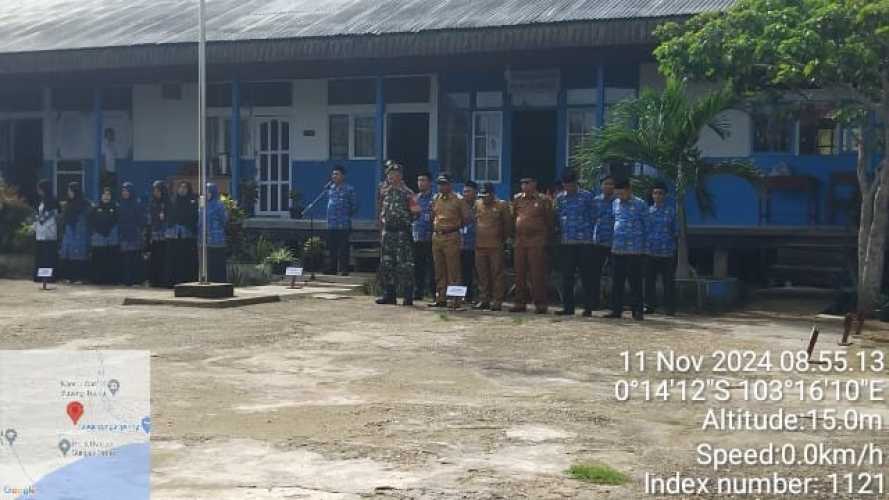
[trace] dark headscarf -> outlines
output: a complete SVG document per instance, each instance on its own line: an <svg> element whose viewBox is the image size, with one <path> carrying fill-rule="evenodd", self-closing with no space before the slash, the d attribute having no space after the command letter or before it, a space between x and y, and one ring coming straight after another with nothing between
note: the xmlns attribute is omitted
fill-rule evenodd
<svg viewBox="0 0 889 500"><path fill-rule="evenodd" d="M38 188L42 193L41 200L44 206L44 210L47 212L54 210L58 210L59 206L58 200L56 198L53 193L53 189L52 182L46 179L44 179L38 182Z"/></svg>
<svg viewBox="0 0 889 500"><path fill-rule="evenodd" d="M88 204L84 198L83 195L80 184L76 182L70 182L67 189L74 195L72 199L69 195L63 213L64 226L76 226L80 216L84 214L88 208Z"/></svg>
<svg viewBox="0 0 889 500"><path fill-rule="evenodd" d="M96 206L92 212L91 225L94 232L102 236L108 236L111 232L115 225L117 225L119 216L118 207L113 198L107 202L100 199ZM106 192L110 192L110 188L106 188Z"/></svg>
<svg viewBox="0 0 889 500"><path fill-rule="evenodd" d="M122 240L131 241L137 240L141 229L144 225L144 218L142 210L137 199L133 183L125 181L122 185L122 190L128 191L130 196L127 200L121 196L119 203L119 212L120 236Z"/></svg>
<svg viewBox="0 0 889 500"><path fill-rule="evenodd" d="M162 228L170 214L169 205L169 201L166 184L163 180L155 180L152 185L152 189L150 197L150 223L153 231ZM160 190L160 198L155 197L154 193L155 189ZM160 214L163 213L165 218L162 222Z"/></svg>
<svg viewBox="0 0 889 500"><path fill-rule="evenodd" d="M179 185L186 185L188 190L185 195L179 195L177 185L177 192L173 194L170 215L167 223L172 226L177 225L181 225L187 228L192 232L196 231L198 214L197 209L197 200L193 192L193 189L190 183L183 181Z"/></svg>

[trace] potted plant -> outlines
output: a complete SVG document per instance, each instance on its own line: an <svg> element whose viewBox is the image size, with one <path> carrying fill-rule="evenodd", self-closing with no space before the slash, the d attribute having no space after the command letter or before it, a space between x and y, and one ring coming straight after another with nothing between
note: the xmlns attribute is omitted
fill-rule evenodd
<svg viewBox="0 0 889 500"><path fill-rule="evenodd" d="M271 274L280 275L284 275L286 267L293 263L295 259L293 251L286 247L280 247L271 252L268 256L265 257L264 263L271 268Z"/></svg>
<svg viewBox="0 0 889 500"><path fill-rule="evenodd" d="M316 271L320 267L323 262L325 247L323 240L319 237L311 237L306 240L303 246L303 261L308 270Z"/></svg>
<svg viewBox="0 0 889 500"><path fill-rule="evenodd" d="M290 196L290 205L289 210L291 219L298 219L302 218L304 207L302 200L302 193L295 191L291 191Z"/></svg>

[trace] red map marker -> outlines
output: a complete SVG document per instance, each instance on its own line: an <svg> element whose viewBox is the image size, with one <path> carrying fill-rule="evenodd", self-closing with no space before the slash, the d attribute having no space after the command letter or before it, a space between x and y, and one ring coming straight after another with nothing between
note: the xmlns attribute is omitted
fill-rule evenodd
<svg viewBox="0 0 889 500"><path fill-rule="evenodd" d="M80 402L75 401L68 403L66 410L68 415L71 419L74 425L77 425L78 420L80 419L83 414L84 410L83 406Z"/></svg>

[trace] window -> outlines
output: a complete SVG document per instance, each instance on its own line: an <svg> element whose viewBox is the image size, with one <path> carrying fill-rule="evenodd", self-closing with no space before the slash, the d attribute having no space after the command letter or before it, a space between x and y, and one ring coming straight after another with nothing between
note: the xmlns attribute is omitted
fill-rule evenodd
<svg viewBox="0 0 889 500"><path fill-rule="evenodd" d="M800 112L799 127L799 155L835 155L839 149L839 140L837 126L831 115L831 108L823 106L807 106Z"/></svg>
<svg viewBox="0 0 889 500"><path fill-rule="evenodd" d="M330 143L329 150L330 159L337 160L344 160L349 159L349 123L350 119L349 115L331 115L329 126L329 139Z"/></svg>
<svg viewBox="0 0 889 500"><path fill-rule="evenodd" d="M611 121L610 111L612 107L622 101L636 97L636 90L633 88L605 88L605 106L604 110L605 114L605 120L606 124Z"/></svg>
<svg viewBox="0 0 889 500"><path fill-rule="evenodd" d="M568 124L567 128L568 138L567 142L568 148L568 167L576 168L576 156L578 147L582 144L585 139L590 136L595 126L596 116L595 108L585 108L581 109L568 109Z"/></svg>
<svg viewBox="0 0 889 500"><path fill-rule="evenodd" d="M66 191L69 183L76 182L82 187L84 186L84 170L82 161L65 161L61 160L56 162L56 189L57 195Z"/></svg>
<svg viewBox="0 0 889 500"><path fill-rule="evenodd" d="M0 91L0 111L13 112L40 111L43 107L42 94L40 87L34 87L29 89L11 90Z"/></svg>
<svg viewBox="0 0 889 500"><path fill-rule="evenodd" d="M395 103L429 103L431 94L429 77L423 76L417 77L407 77L389 78L384 81L383 91L384 93L384 102L388 104Z"/></svg>
<svg viewBox="0 0 889 500"><path fill-rule="evenodd" d="M451 173L455 182L464 182L470 178L470 161L469 138L471 131L471 118L469 109L469 94L465 93L447 94L443 107L441 123L442 123L442 171Z"/></svg>
<svg viewBox="0 0 889 500"><path fill-rule="evenodd" d="M329 116L329 151L330 159L336 160L357 159L367 159L376 157L376 119L374 115L358 115L337 114Z"/></svg>
<svg viewBox="0 0 889 500"><path fill-rule="evenodd" d="M376 121L375 116L354 116L354 147L353 158L372 158L376 157L376 125Z"/></svg>
<svg viewBox="0 0 889 500"><path fill-rule="evenodd" d="M502 116L501 112L492 112L475 112L473 123L473 150L472 154L473 162L473 179L480 182L500 182L501 176L501 144Z"/></svg>
<svg viewBox="0 0 889 500"><path fill-rule="evenodd" d="M792 143L793 139L794 123L788 113L780 111L760 111L753 114L753 149L755 153L789 153L793 151Z"/></svg>
<svg viewBox="0 0 889 500"><path fill-rule="evenodd" d="M841 138L842 142L841 147L841 152L846 153L852 153L857 152L860 135L860 129L857 127L843 127L841 131Z"/></svg>
<svg viewBox="0 0 889 500"><path fill-rule="evenodd" d="M503 93L499 91L487 91L485 92L477 92L476 97L476 108L499 108L503 106Z"/></svg>
<svg viewBox="0 0 889 500"><path fill-rule="evenodd" d="M241 97L242 105L256 107L291 107L293 95L291 82L255 82L247 83L242 86L242 93Z"/></svg>
<svg viewBox="0 0 889 500"><path fill-rule="evenodd" d="M376 79L365 78L361 79L328 80L328 105L349 105L372 104L376 103Z"/></svg>
<svg viewBox="0 0 889 500"><path fill-rule="evenodd" d="M231 134L232 122L231 118L207 117L207 159L214 175L226 175L230 174ZM252 157L250 141L251 136L248 119L241 119L240 124L240 152L242 157Z"/></svg>

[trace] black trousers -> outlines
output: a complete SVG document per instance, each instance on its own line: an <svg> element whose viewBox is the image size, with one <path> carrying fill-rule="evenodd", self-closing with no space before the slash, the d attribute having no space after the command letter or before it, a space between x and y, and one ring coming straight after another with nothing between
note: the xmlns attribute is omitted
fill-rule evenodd
<svg viewBox="0 0 889 500"><path fill-rule="evenodd" d="M430 293L434 296L436 287L435 282L432 248L432 241L420 241L413 243L414 257L414 290L415 296L420 297L426 294L427 285Z"/></svg>
<svg viewBox="0 0 889 500"><path fill-rule="evenodd" d="M645 302L648 307L657 308L658 302L656 284L658 276L661 276L664 292L664 300L665 312L672 314L676 311L675 298L675 263L673 257L654 257L647 257L645 288Z"/></svg>
<svg viewBox="0 0 889 500"><path fill-rule="evenodd" d="M584 293L584 311L592 311L594 298L599 295L594 295L593 284L594 250L592 244L565 244L560 247L560 269L562 276L562 289L563 309L574 312L575 308L575 293L576 271L579 271L581 281ZM598 285L595 292L598 293Z"/></svg>
<svg viewBox="0 0 889 500"><path fill-rule="evenodd" d="M40 268L53 268L53 276L46 281L51 283L55 281L60 272L58 254L58 242L54 240L51 241L37 241L35 251L35 263L33 272L34 282L42 282L43 278L37 278L37 270Z"/></svg>
<svg viewBox="0 0 889 500"><path fill-rule="evenodd" d="M213 283L227 283L226 251L226 247L207 247L207 268L208 280Z"/></svg>
<svg viewBox="0 0 889 500"><path fill-rule="evenodd" d="M192 238L166 239L166 277L168 286L173 286L180 283L196 282L198 271L198 257L197 252L196 239Z"/></svg>
<svg viewBox="0 0 889 500"><path fill-rule="evenodd" d="M143 265L142 250L129 251L121 252L121 283L126 286L131 286L141 282L144 274L142 269Z"/></svg>
<svg viewBox="0 0 889 500"><path fill-rule="evenodd" d="M601 285L602 273L606 262L611 256L610 247L595 245L592 248L592 258L590 274L590 288L589 292L591 297L589 304L592 310L597 310L601 308Z"/></svg>
<svg viewBox="0 0 889 500"><path fill-rule="evenodd" d="M148 265L148 279L151 286L156 287L163 287L167 285L168 281L166 274L166 240L151 241L149 248L150 254Z"/></svg>
<svg viewBox="0 0 889 500"><path fill-rule="evenodd" d="M623 312L626 282L629 281L631 292L631 299L630 304L634 313L643 311L643 276L644 256L636 255L612 254L613 271L612 282L612 297L611 304L612 312L619 314Z"/></svg>
<svg viewBox="0 0 889 500"><path fill-rule="evenodd" d="M89 264L89 260L78 260L60 259L59 264L59 278L74 282L82 282L86 280L88 275Z"/></svg>
<svg viewBox="0 0 889 500"><path fill-rule="evenodd" d="M330 264L328 268L328 273L349 272L350 256L350 231L346 229L335 229L328 230L327 243L330 255Z"/></svg>
<svg viewBox="0 0 889 500"><path fill-rule="evenodd" d="M475 268L475 250L461 250L460 254L461 258L461 272L463 283L467 288L467 293L465 299L468 301L474 299L475 295L473 291Z"/></svg>
<svg viewBox="0 0 889 500"><path fill-rule="evenodd" d="M91 257L92 281L97 284L107 285L119 283L121 265L119 246L108 246L106 247L92 247Z"/></svg>

